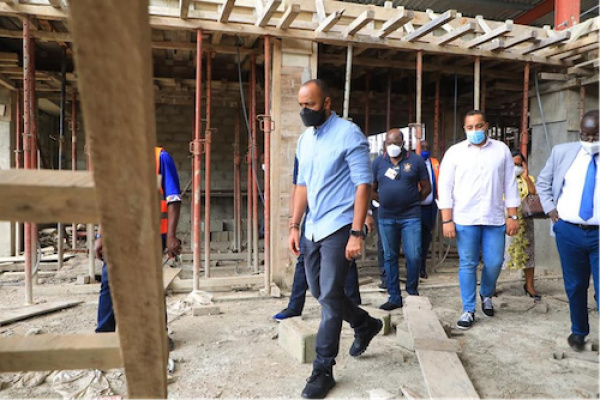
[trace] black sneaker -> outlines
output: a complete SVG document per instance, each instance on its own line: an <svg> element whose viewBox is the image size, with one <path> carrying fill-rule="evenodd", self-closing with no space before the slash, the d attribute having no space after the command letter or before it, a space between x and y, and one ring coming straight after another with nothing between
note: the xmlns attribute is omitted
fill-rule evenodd
<svg viewBox="0 0 600 400"><path fill-rule="evenodd" d="M291 309L287 308L272 317L278 322L288 318L300 316L301 314Z"/></svg>
<svg viewBox="0 0 600 400"><path fill-rule="evenodd" d="M387 287L385 283L384 284L383 282L378 285L378 291L381 292L385 292L387 291Z"/></svg>
<svg viewBox="0 0 600 400"><path fill-rule="evenodd" d="M313 370L311 376L307 379L307 383L301 394L302 397L308 399L321 399L325 398L328 393L336 384L336 382L333 377L332 370L325 371L323 370Z"/></svg>
<svg viewBox="0 0 600 400"><path fill-rule="evenodd" d="M401 308L404 306L401 304L396 304L389 301L379 307L380 309L388 311L391 311L395 309Z"/></svg>
<svg viewBox="0 0 600 400"><path fill-rule="evenodd" d="M568 343L571 348L575 351L578 352L583 351L585 348L585 340L584 336L575 334L571 334L568 338Z"/></svg>
<svg viewBox="0 0 600 400"><path fill-rule="evenodd" d="M381 331L383 327L383 323L381 320L370 317L368 322L369 326L368 331L364 334L360 335L356 335L353 343L348 353L353 357L357 357L363 354L366 350L372 339Z"/></svg>
<svg viewBox="0 0 600 400"><path fill-rule="evenodd" d="M482 305L481 305L483 313L487 316L489 317L493 317L494 315L494 310L493 306L492 299L491 297L485 297L480 294L481 301Z"/></svg>
<svg viewBox="0 0 600 400"><path fill-rule="evenodd" d="M465 330L469 329L472 325L474 321L474 312L470 312L466 311L462 315L458 322L457 321L456 327L459 329Z"/></svg>
<svg viewBox="0 0 600 400"><path fill-rule="evenodd" d="M428 279L428 275L426 271L420 271L420 278L424 279Z"/></svg>

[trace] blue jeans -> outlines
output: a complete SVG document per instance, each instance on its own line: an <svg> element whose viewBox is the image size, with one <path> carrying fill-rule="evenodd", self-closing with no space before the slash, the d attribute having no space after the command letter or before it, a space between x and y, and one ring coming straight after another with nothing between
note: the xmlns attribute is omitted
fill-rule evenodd
<svg viewBox="0 0 600 400"><path fill-rule="evenodd" d="M421 218L395 219L379 218L379 231L382 237L382 243L384 250L386 277L387 275L387 286L390 302L398 305L402 305L402 300L399 279L399 270L398 263L399 247L401 242L406 261L407 274L406 291L411 295L418 295L419 272L421 264Z"/></svg>
<svg viewBox="0 0 600 400"><path fill-rule="evenodd" d="M479 264L481 254L484 265L481 275L480 294L485 297L492 297L495 291L496 285L504 259L505 235L505 225L498 226L484 225L462 225L456 224L456 239L459 256L459 282L463 307L463 311L475 312L477 281L477 268Z"/></svg>
<svg viewBox="0 0 600 400"><path fill-rule="evenodd" d="M589 333L589 327L587 305L587 298L590 276L592 275L594 283L596 306L598 311L599 275L599 253L598 230L584 230L575 225L559 220L553 227L556 237L557 246L562 266L564 285L569 301L571 324L571 331L575 334L585 336Z"/></svg>
<svg viewBox="0 0 600 400"><path fill-rule="evenodd" d="M377 235L377 257L381 283L387 287L387 281L385 269L385 259L383 247L382 242L381 235L379 231L379 227L378 208L373 207L373 216L374 222L378 230Z"/></svg>

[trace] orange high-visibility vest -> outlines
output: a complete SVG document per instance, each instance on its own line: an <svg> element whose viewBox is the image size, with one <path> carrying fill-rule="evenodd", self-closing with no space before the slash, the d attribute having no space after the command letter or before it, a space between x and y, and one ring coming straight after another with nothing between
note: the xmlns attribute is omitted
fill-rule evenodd
<svg viewBox="0 0 600 400"><path fill-rule="evenodd" d="M161 231L161 235L167 234L168 230L168 206L166 201L164 197L164 191L161 184L160 189L160 201L161 223L160 227ZM160 171L160 155L163 150L164 149L160 147L155 147L156 170L156 174L159 175Z"/></svg>
<svg viewBox="0 0 600 400"><path fill-rule="evenodd" d="M431 163L435 178L436 186L438 182L440 164L438 160L436 158L430 157L430 159Z"/></svg>

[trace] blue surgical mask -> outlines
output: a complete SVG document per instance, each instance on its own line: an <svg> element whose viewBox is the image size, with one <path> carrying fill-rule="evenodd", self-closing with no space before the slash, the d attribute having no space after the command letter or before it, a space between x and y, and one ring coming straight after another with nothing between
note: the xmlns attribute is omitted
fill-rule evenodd
<svg viewBox="0 0 600 400"><path fill-rule="evenodd" d="M430 156L430 152L426 150L425 150L421 152L421 157L424 159L422 160L427 160Z"/></svg>
<svg viewBox="0 0 600 400"><path fill-rule="evenodd" d="M483 130L473 130L469 131L466 131L466 135L469 142L475 145L478 145L482 143L485 139L485 131Z"/></svg>

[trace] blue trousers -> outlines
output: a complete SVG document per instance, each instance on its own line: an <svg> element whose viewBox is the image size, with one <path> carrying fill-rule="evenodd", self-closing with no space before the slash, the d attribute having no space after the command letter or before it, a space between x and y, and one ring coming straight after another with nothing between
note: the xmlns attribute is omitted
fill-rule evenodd
<svg viewBox="0 0 600 400"><path fill-rule="evenodd" d="M435 226L438 210L435 200L432 204L428 205L421 206L421 263L420 272L426 272L426 263L427 257L432 240L432 232Z"/></svg>
<svg viewBox="0 0 600 400"><path fill-rule="evenodd" d="M477 268L479 264L481 254L484 265L481 275L480 294L486 297L492 297L495 291L497 280L499 276L504 258L505 236L505 225L498 226L484 225L463 225L455 224L457 248L459 255L459 282L463 307L463 311L475 312L477 284Z"/></svg>
<svg viewBox="0 0 600 400"><path fill-rule="evenodd" d="M571 331L575 334L585 336L589 333L589 328L587 304L587 298L590 276L592 275L594 284L596 307L598 311L599 275L599 253L598 230L585 230L559 219L553 227L555 234L557 246L562 266L564 285L569 301L571 324Z"/></svg>
<svg viewBox="0 0 600 400"><path fill-rule="evenodd" d="M381 233L379 231L379 227L378 208L373 208L373 214L374 222L378 230L377 235L377 256L378 264L380 275L381 283L387 286L387 281L385 269L385 259L383 246L381 237Z"/></svg>
<svg viewBox="0 0 600 400"><path fill-rule="evenodd" d="M399 247L401 242L406 260L407 275L406 290L410 295L418 295L419 271L421 264L421 223L420 218L396 219L379 218L379 231L382 237L382 242L384 250L387 281L387 287L389 295L389 301L395 304L402 305L402 300L399 279L399 269L398 265Z"/></svg>
<svg viewBox="0 0 600 400"><path fill-rule="evenodd" d="M308 284L312 294L318 300L322 307L322 316L316 340L316 358L312 365L315 370L329 370L335 363L335 358L339 351L339 344L342 325L342 321L347 321L355 331L355 335L364 335L368 330L369 315L347 296L344 289L351 262L345 259L345 250L349 237L350 225L347 225L329 236L317 242L306 240L305 267Z"/></svg>

